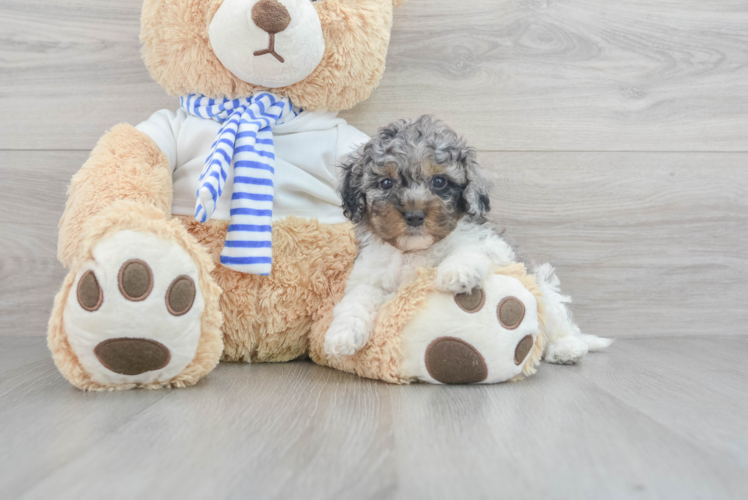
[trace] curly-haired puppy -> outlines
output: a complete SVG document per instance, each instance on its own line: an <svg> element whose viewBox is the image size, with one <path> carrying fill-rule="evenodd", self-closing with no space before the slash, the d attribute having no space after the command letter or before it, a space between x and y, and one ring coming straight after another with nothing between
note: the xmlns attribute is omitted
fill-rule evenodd
<svg viewBox="0 0 748 500"><path fill-rule="evenodd" d="M489 195L491 187L477 161L476 151L444 123L429 116L423 116L414 121L401 120L381 129L377 136L352 155L342 167L343 177L340 189L346 216L355 224L360 250L347 284L345 295L334 311L334 319L325 337L325 351L330 356L350 355L365 346L373 327L377 311L405 283L414 280L418 267L438 267L436 286L442 291L454 293L468 292L481 284L494 267L506 266L517 261L515 250L484 217L490 209ZM559 281L550 265L545 264L533 270L545 299L548 344L544 359L554 363L575 363L590 350L607 346L611 341L580 333L566 305L571 299L560 294Z"/></svg>

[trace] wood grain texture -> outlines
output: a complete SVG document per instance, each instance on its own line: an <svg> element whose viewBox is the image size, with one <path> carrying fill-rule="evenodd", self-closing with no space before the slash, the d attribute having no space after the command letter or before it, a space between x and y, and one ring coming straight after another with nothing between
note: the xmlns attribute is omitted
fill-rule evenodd
<svg viewBox="0 0 748 500"><path fill-rule="evenodd" d="M631 337L666 335L709 335L748 334L748 307L748 192L748 157L744 154L678 153L482 153L479 158L494 180L492 219L508 229L508 235L521 244L537 263L550 262L557 267L564 292L573 296L575 316L584 331L604 336Z"/></svg>
<svg viewBox="0 0 748 500"><path fill-rule="evenodd" d="M368 133L396 118L434 113L469 134L480 150L552 150L745 151L748 147L748 9L744 0L709 1L695 0L625 0L605 3L598 0L471 0L469 4L447 0L416 0L407 2L397 15L386 76L376 95L348 115Z"/></svg>
<svg viewBox="0 0 748 500"><path fill-rule="evenodd" d="M5 194L0 200L0 205L7 215L0 223L0 288L0 336L46 335L47 324L55 296L61 284L66 272L56 258L58 223L64 209L67 187L72 176L89 156L86 152L20 152L0 152L0 172L3 176L7 187Z"/></svg>
<svg viewBox="0 0 748 500"><path fill-rule="evenodd" d="M410 0L397 11L387 71L381 85L372 97L343 116L369 134L393 119L434 112L470 135L481 150L672 150L747 151L748 138L748 8L743 0L623 0L615 2L588 0L471 0L469 4L447 0ZM138 41L140 0L3 0L0 4L0 149L91 149L103 132L120 122L138 123L160 108L175 108L178 103L151 80L140 58Z"/></svg>
<svg viewBox="0 0 748 500"><path fill-rule="evenodd" d="M537 375L523 382L488 386L391 386L302 362L266 365L221 365L193 389L87 394L70 387L53 368L42 339L0 337L0 471L0 492L4 498L149 498L172 499L211 498L355 498L359 499L470 498L683 498L743 498L748 492L746 426L748 411L743 401L748 378L746 370L724 371L725 362L748 350L748 338L664 340L621 340L606 353L592 355L577 367L542 365Z"/></svg>
<svg viewBox="0 0 748 500"><path fill-rule="evenodd" d="M618 338L681 335L745 335L748 322L748 253L748 169L748 154L724 153L481 153L479 157L494 181L492 218L537 261L556 264L564 291L573 297L576 318L585 332ZM0 170L10 190L0 201L0 210L10 215L8 222L0 222L0 281L14 285L0 288L0 336L44 335L53 299L65 273L56 259L57 224L64 206L66 185L88 155L84 152L0 152Z"/></svg>

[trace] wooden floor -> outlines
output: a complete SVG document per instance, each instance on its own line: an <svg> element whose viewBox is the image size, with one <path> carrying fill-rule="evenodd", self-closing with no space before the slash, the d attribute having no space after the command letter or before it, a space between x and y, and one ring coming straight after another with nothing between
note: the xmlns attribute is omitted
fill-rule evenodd
<svg viewBox="0 0 748 500"><path fill-rule="evenodd" d="M575 368L543 365L538 376L520 384L485 387L391 387L300 362L274 366L221 366L196 388L182 391L85 394L72 389L55 370L43 341L52 301L65 273L56 259L56 232L68 182L105 130L120 122L138 123L160 108L177 108L177 102L152 81L140 58L138 37L141 0L0 0L0 174L3 179L0 226L0 498L431 498L748 498L748 383L743 361L748 354L748 0L411 0L397 10L386 74L371 98L342 115L368 134L394 119L433 112L467 137L495 182L492 214L537 260L555 263L583 331L620 339L606 353L592 355Z"/></svg>
<svg viewBox="0 0 748 500"><path fill-rule="evenodd" d="M605 499L614 498L695 499L748 498L748 370L741 364L748 349L748 337L705 337L620 340L608 353L591 355L579 366L542 365L537 375L522 382L490 386L393 386L301 362L277 365L221 365L194 389L113 393L83 393L72 388L57 372L41 338L0 338L0 497L7 499L150 498L161 499L225 498L454 499Z"/></svg>

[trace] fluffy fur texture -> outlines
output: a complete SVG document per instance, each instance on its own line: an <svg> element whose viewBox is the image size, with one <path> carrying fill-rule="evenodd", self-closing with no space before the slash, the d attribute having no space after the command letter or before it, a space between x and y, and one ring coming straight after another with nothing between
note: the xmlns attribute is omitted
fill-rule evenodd
<svg viewBox="0 0 748 500"><path fill-rule="evenodd" d="M349 356L330 356L325 351L325 334L333 320L333 312L335 305L343 296L342 289L328 301L319 312L320 318L314 325L310 337L310 357L317 363L364 377L381 380L396 384L408 384L416 381L403 373L401 343L402 331L414 314L423 309L430 294L435 291L436 268L418 268L415 279L401 286L395 296L380 308L376 316L375 327L370 339L363 348ZM544 326L546 321L542 298L542 292L532 276L527 274L524 265L515 263L503 268L495 269L495 273L518 279L538 300L538 317L541 328L535 344L523 366L523 373L511 380L519 380L536 372L536 368L541 358L545 344Z"/></svg>
<svg viewBox="0 0 748 500"><path fill-rule="evenodd" d="M60 225L59 260L72 269L60 290L49 326L49 346L61 373L80 389L127 389L134 385L107 386L95 382L77 360L67 340L63 313L78 270L92 257L91 248L116 231L131 230L153 234L182 246L191 255L200 271L199 283L205 302L201 335L195 359L183 372L166 383L152 384L148 388L192 385L214 367L223 349L222 335L226 341L223 359L230 361L283 361L307 354L309 330L332 297L341 295L356 252L356 244L348 225L327 226L311 221L289 218L274 225L275 266L272 279L243 275L214 265L225 237L226 223L218 221L202 226L187 218L171 219L172 179L167 158L149 138L128 125L120 125L104 136L70 185L68 201ZM392 10L401 0L327 0L313 4L321 23L326 49L320 64L305 80L274 91L308 110L345 110L367 98L376 86L384 70L392 20ZM245 83L222 66L211 47L208 28L223 0L145 0L142 13L143 58L153 78L172 95L202 94L218 98L248 96L265 88ZM227 320L221 333L222 310ZM141 337L140 332L132 332L132 337Z"/></svg>
<svg viewBox="0 0 748 500"><path fill-rule="evenodd" d="M65 209L59 225L58 258L66 267L73 266L75 259L80 259L79 245L83 228L88 219L118 200L128 200L155 207L164 214L171 214L172 188L172 178L167 157L149 137L126 123L115 127L101 138L85 164L73 177L70 185Z"/></svg>
<svg viewBox="0 0 748 500"><path fill-rule="evenodd" d="M334 318L326 335L325 351L328 356L352 355L365 346L374 328L377 312L402 286L416 279L417 268L438 268L434 286L443 292L464 293L480 286L486 276L498 267L508 266L517 260L514 249L483 217L490 208L488 198L490 188L477 163L475 151L442 122L426 116L411 122L399 121L383 129L343 166L344 175L341 190L346 215L356 224L360 252L348 281L345 295L334 311ZM586 354L589 345L605 346L609 341L581 334L565 304L571 300L560 294L558 279L549 265L543 265L538 271L538 284L543 292L547 316L548 361L559 363L575 363ZM423 215L423 221L409 221L415 211Z"/></svg>
<svg viewBox="0 0 748 500"><path fill-rule="evenodd" d="M314 4L321 22L326 47L322 61L306 79L286 87L273 89L273 93L290 98L294 104L308 110L345 110L367 98L378 83L384 71L392 21L393 0L325 0ZM250 95L265 88L244 82L228 71L219 61L211 47L208 30L210 23L223 0L146 0L143 7L141 36L143 58L153 78L172 95L200 94L216 98L223 97L236 98Z"/></svg>
<svg viewBox="0 0 748 500"><path fill-rule="evenodd" d="M238 273L217 264L212 276L223 291L219 305L225 317L224 332L225 349L222 360L234 362L278 362L287 361L306 355L309 348L308 334L323 308L332 298L340 295L356 254L357 246L349 224L325 225L313 220L290 217L276 223L273 228L274 260L272 276L268 277ZM210 221L205 224L199 224L189 217L178 217L192 235L207 249L214 261L218 263L226 232L228 221Z"/></svg>
<svg viewBox="0 0 748 500"><path fill-rule="evenodd" d="M152 206L130 201L119 200L102 210L83 225L77 253L71 263L71 270L55 300L55 304L49 324L48 343L58 369L76 387L86 390L115 390L128 389L138 385L131 384L103 385L95 381L82 367L68 342L63 319L64 308L75 281L75 277L82 264L93 257L92 250L99 242L120 231L129 230L152 234L161 239L170 240L185 249L197 265L199 277L198 285L202 290L205 308L201 318L201 334L194 360L179 374L166 382L141 385L145 388L182 387L193 385L217 365L223 348L221 328L223 320L219 307L219 298L221 291L210 275L214 265L205 249L194 240L177 220L167 221L162 211Z"/></svg>
<svg viewBox="0 0 748 500"><path fill-rule="evenodd" d="M317 363L368 378L377 379L396 384L406 384L413 381L402 376L400 372L402 357L400 346L401 333L407 322L417 310L423 306L429 293L433 290L434 269L419 269L415 279L404 285L395 298L386 304L379 312L381 318L377 323L377 328L365 348L361 349L349 356L331 356L326 353L326 335L333 320L333 312L336 304L344 295L344 286L340 288L333 300L328 301L319 312L320 319L314 324L310 337L310 357Z"/></svg>
<svg viewBox="0 0 748 500"><path fill-rule="evenodd" d="M540 362L542 356L547 342L546 333L547 319L544 295L534 276L528 274L525 266L519 263L515 263L506 267L495 270L496 274L500 274L518 279L526 289L530 291L536 298L538 305L538 319L540 326L540 332L533 348L523 366L523 374L512 379L516 381L533 374L537 371L537 366Z"/></svg>

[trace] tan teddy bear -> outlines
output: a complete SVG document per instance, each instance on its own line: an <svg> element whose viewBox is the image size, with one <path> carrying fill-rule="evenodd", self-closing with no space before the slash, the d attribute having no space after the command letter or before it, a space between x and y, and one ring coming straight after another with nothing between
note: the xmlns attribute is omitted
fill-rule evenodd
<svg viewBox="0 0 748 500"><path fill-rule="evenodd" d="M242 362L286 361L308 354L308 334L323 305L344 288L344 281L357 251L337 195L335 165L368 138L335 115L369 97L384 72L393 14L393 0L145 0L142 13L143 58L153 78L170 94L182 97L182 110L158 112L137 127L120 124L104 135L81 170L73 178L59 230L59 260L71 269L56 299L49 327L49 344L61 373L76 386L85 390L190 386L213 369L220 360ZM272 215L258 218L268 223L246 224L248 216L232 215L236 211L267 211L233 206L238 184L231 181L246 176L235 166L224 173L223 192L210 217L198 222L194 216L199 179L208 155L218 155L214 143L232 119L206 115L209 101L229 112L244 109L243 121L263 106L257 96L264 93L285 107L286 116L276 120L271 109L263 109L259 121L275 120L274 126L258 130L254 154L273 154L272 192L244 191L241 196L270 199ZM250 248L236 259L272 259L270 277L221 265L221 253L235 250L224 243L232 219L239 226L272 227L271 248ZM206 106L184 102L194 96ZM244 233L250 244L258 234ZM252 135L252 129L235 134ZM239 137L233 147L241 149Z"/></svg>
<svg viewBox="0 0 748 500"><path fill-rule="evenodd" d="M382 309L370 342L353 356L327 358L323 340L357 253L357 245L337 194L336 165L369 138L335 115L369 97L383 73L393 16L393 0L145 0L142 16L143 57L154 79L171 94L181 97L179 111L160 110L139 126L117 125L100 140L84 167L73 177L59 235L59 260L71 268L56 299L49 327L49 345L60 372L75 386L88 390L193 386L220 362L283 362L308 355L319 364L394 383L417 381L452 383L497 382L532 373L542 353L544 316L540 290L521 264L496 270L476 297L439 293L433 288L433 270L422 269L417 280L406 285ZM507 297L523 315L501 319ZM444 325L451 325L452 336L444 335Z"/></svg>

